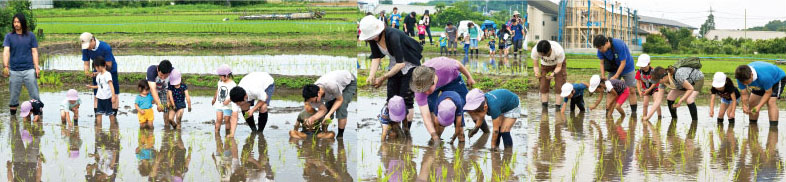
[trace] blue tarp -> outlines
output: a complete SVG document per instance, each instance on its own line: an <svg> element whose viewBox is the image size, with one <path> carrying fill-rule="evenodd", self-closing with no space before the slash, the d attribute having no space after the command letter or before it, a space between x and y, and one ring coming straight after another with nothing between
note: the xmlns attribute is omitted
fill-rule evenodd
<svg viewBox="0 0 786 182"><path fill-rule="evenodd" d="M497 26L494 21L490 20L485 20L481 26L482 29L485 30L491 28L489 29L496 30L497 28Z"/></svg>

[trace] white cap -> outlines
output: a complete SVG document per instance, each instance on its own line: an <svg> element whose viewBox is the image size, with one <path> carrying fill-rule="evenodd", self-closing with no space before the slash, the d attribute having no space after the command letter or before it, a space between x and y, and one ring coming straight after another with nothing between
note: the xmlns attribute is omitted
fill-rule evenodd
<svg viewBox="0 0 786 182"><path fill-rule="evenodd" d="M88 49L89 46L92 39L93 39L93 35L92 34L88 32L85 32L80 35L80 40L81 48L84 49Z"/></svg>
<svg viewBox="0 0 786 182"><path fill-rule="evenodd" d="M725 84L727 76L722 72L716 72L714 75L714 77L712 83L712 87L717 87L715 88L722 87L725 85Z"/></svg>
<svg viewBox="0 0 786 182"><path fill-rule="evenodd" d="M589 90L591 94L592 93L593 93L599 85L601 80L599 75L593 75L590 80Z"/></svg>
<svg viewBox="0 0 786 182"><path fill-rule="evenodd" d="M419 23L417 24L424 24L424 21L423 20L419 20Z"/></svg>
<svg viewBox="0 0 786 182"><path fill-rule="evenodd" d="M638 61L636 65L638 67L645 67L649 65L650 61L650 56L647 54L642 54L638 57Z"/></svg>
<svg viewBox="0 0 786 182"><path fill-rule="evenodd" d="M562 87L560 96L564 98L569 96L573 90L574 89L573 84L569 83L564 83Z"/></svg>

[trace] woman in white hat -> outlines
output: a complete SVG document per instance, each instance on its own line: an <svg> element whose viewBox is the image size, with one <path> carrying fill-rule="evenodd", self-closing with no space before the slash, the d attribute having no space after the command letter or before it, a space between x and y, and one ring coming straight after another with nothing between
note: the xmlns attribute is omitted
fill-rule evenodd
<svg viewBox="0 0 786 182"><path fill-rule="evenodd" d="M590 80L589 91L590 93L594 93L600 91L605 92L608 96L606 103L606 116L611 117L615 108L619 113L620 115L624 116L625 113L621 106L626 101L630 94L630 88L626 85L624 81L615 79L608 80L600 78L600 75L593 75ZM589 108L593 111L600 103L603 100L604 94L600 94L594 105Z"/></svg>
<svg viewBox="0 0 786 182"><path fill-rule="evenodd" d="M383 81L388 80L387 85L387 100L397 95L404 98L408 111L407 120L411 120L413 116L414 100L414 94L409 87L409 83L412 77L412 69L421 65L420 61L422 58L423 47L415 40L408 36L403 32L395 28L387 27L380 21L372 16L366 16L360 22L360 32L359 40L367 41L370 45L372 62L369 68L370 72L366 83L376 87L380 87ZM383 57L388 57L390 61L388 65L388 71L378 78L376 72Z"/></svg>
<svg viewBox="0 0 786 182"><path fill-rule="evenodd" d="M724 119L724 113L728 118L728 122L732 125L735 121L735 113L736 107L739 102L741 95L739 91L730 78L729 78L722 72L716 72L713 79L711 91L710 108L709 116L712 117L714 116L714 110L715 100L716 96L720 98L721 103L718 111L717 120L718 123L722 123Z"/></svg>

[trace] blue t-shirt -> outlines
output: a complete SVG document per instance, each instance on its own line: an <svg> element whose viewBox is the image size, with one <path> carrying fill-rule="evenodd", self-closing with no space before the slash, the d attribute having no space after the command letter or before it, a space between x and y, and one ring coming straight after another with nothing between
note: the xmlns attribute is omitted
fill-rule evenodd
<svg viewBox="0 0 786 182"><path fill-rule="evenodd" d="M87 49L83 49L82 52L82 60L84 61L88 61L93 60L98 56L102 56L107 62L111 61L112 65L111 70L108 70L112 73L117 73L117 64L113 54L111 46L107 43L99 40L98 43L97 47L95 51Z"/></svg>
<svg viewBox="0 0 786 182"><path fill-rule="evenodd" d="M623 70L622 74L628 73L634 70L634 61L626 44L622 40L616 39L612 39L612 46L615 51L608 50L604 53L600 51L597 51L597 58L605 60L614 60L619 66L622 60L626 60L626 64Z"/></svg>
<svg viewBox="0 0 786 182"><path fill-rule="evenodd" d="M465 103L464 99L456 92L454 91L443 91L439 96L437 100L438 105L441 102L449 97L451 100L455 105L457 109L456 108L455 115L456 117L463 116L463 112L464 112L462 108L464 107ZM437 111L433 111L434 114L438 116L438 109ZM462 117L462 124L463 122L464 121Z"/></svg>
<svg viewBox="0 0 786 182"><path fill-rule="evenodd" d="M523 26L519 24L517 25L511 25L511 28L509 28L513 31L515 31L515 33L513 37L513 41L515 41L523 39Z"/></svg>
<svg viewBox="0 0 786 182"><path fill-rule="evenodd" d="M135 101L135 102L141 110L142 109L148 109L152 108L153 98L151 93L147 93L149 94L146 96L137 95Z"/></svg>
<svg viewBox="0 0 786 182"><path fill-rule="evenodd" d="M511 91L504 89L497 89L484 94L488 105L488 115L495 119L504 113L508 112L518 107L519 107L519 97Z"/></svg>
<svg viewBox="0 0 786 182"><path fill-rule="evenodd" d="M32 32L28 32L28 33L24 35L20 35L15 33L10 33L6 34L3 44L4 47L9 47L10 51L9 66L11 71L22 71L32 69L34 69L34 66L32 52L32 48L37 48L38 44L37 40L35 36Z"/></svg>
<svg viewBox="0 0 786 182"><path fill-rule="evenodd" d="M571 99L577 98L583 96L584 92L587 88L584 84L580 83L576 83L572 84L574 88L574 94L572 98L565 97L564 100L564 102L568 102L570 98Z"/></svg>
<svg viewBox="0 0 786 182"><path fill-rule="evenodd" d="M392 14L391 13L390 19L390 23L395 26L399 25L399 21L401 20L401 15L396 13Z"/></svg>
<svg viewBox="0 0 786 182"><path fill-rule="evenodd" d="M743 85L741 81L737 80L738 85L740 89L745 89L749 87L753 90L767 90L777 83L785 77L786 77L786 73L781 69L775 65L765 62L760 61L756 61L748 64L750 66L756 71L757 79L753 81L750 85Z"/></svg>

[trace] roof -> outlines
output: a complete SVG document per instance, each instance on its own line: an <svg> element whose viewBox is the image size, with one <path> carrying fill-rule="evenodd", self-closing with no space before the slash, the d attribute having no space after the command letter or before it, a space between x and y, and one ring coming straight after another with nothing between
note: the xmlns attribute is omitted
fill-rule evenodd
<svg viewBox="0 0 786 182"><path fill-rule="evenodd" d="M754 31L732 30L721 30L715 29L717 30L711 30L706 33L704 37L708 39L717 40L721 40L727 38L747 38L755 40L761 40L768 39L781 38L786 37L786 32L770 31Z"/></svg>
<svg viewBox="0 0 786 182"><path fill-rule="evenodd" d="M421 15L424 14L425 10L429 10L430 13L433 14L437 11L436 10L435 6L431 6L409 5L403 5L397 4L393 5L389 4L379 4L374 8L373 13L376 15L380 13L380 12L384 10L385 11L387 16L389 16L392 12L394 7L396 7L398 11L398 13L402 14L406 14L410 13L414 11L417 15Z"/></svg>
<svg viewBox="0 0 786 182"><path fill-rule="evenodd" d="M527 5L530 6L532 6L537 9L545 13L550 14L557 15L559 11L559 9L558 5L550 1L545 0L543 1L527 1Z"/></svg>
<svg viewBox="0 0 786 182"><path fill-rule="evenodd" d="M642 22L656 24L683 28L694 29L698 29L695 27L693 27L689 25L673 20L659 18L647 16L640 16L640 20L638 21Z"/></svg>

